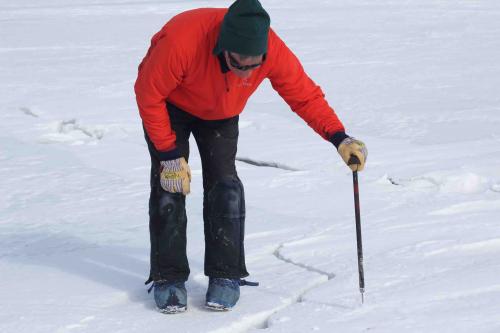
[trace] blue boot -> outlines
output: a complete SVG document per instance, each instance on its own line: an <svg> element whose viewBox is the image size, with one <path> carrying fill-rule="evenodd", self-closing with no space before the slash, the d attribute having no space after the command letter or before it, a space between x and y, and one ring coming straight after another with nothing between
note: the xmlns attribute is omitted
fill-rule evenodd
<svg viewBox="0 0 500 333"><path fill-rule="evenodd" d="M154 298L159 311L163 313L169 314L173 314L182 312L186 311L187 307L187 293L184 282L172 282L160 281L158 282L154 282L152 288L154 288Z"/></svg>
<svg viewBox="0 0 500 333"><path fill-rule="evenodd" d="M236 279L218 278L214 278L210 277L209 280L209 284L206 296L206 307L210 309L222 311L227 311L232 309L236 304L239 299L240 295L240 286L246 285L253 286L257 286L259 283L248 282L245 280Z"/></svg>

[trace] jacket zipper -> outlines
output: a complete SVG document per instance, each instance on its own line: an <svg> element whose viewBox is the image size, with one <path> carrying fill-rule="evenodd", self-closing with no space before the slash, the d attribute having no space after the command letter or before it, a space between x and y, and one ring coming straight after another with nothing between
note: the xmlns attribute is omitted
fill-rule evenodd
<svg viewBox="0 0 500 333"><path fill-rule="evenodd" d="M226 87L226 92L229 92L230 90L227 78L227 74L224 74L225 83Z"/></svg>

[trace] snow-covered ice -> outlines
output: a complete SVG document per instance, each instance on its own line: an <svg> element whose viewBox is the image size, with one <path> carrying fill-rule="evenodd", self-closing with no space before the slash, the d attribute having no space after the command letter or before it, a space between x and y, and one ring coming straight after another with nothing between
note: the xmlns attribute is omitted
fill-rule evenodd
<svg viewBox="0 0 500 333"><path fill-rule="evenodd" d="M147 50L150 38L172 15L190 8L228 6L232 1L76 0L0 0L0 332L317 332L500 332L500 63L500 1L411 0L407 1L330 1L262 0L272 19L272 26L298 55L311 77L319 83L350 133L366 142L369 150L368 166L360 177L366 293L363 306L359 294L351 174L332 147L304 124L266 83L252 97L241 117L238 171L245 186L247 207L246 248L250 280L260 281L260 288L243 288L241 300L231 313L213 313L203 308L207 279L203 274L203 243L201 165L196 149L192 149L193 184L188 201L188 252L192 273L188 282L189 310L173 317L154 311L154 302L143 284L148 275L149 245L147 210L149 161L133 92L137 66ZM278 167L265 167L248 164L251 160Z"/></svg>

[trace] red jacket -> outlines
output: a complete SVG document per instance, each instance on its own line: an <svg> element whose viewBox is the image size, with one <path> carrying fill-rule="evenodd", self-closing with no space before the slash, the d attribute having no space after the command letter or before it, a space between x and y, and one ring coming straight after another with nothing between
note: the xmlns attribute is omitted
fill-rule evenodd
<svg viewBox="0 0 500 333"><path fill-rule="evenodd" d="M223 73L217 56L212 53L218 37L221 24L227 9L204 8L184 12L174 17L157 33L153 36L149 50L139 67L138 77L135 84L135 92L140 114L149 137L159 151L168 151L175 148L175 134L171 128L166 106L166 101L199 118L207 120L226 119L242 113L248 99L265 78L269 78L273 87L294 111L302 118L318 133L327 140L335 133L344 131L344 127L325 99L322 90L308 77L299 61L272 29L269 33L267 55L263 65L254 70L250 78L243 80L231 72Z"/></svg>

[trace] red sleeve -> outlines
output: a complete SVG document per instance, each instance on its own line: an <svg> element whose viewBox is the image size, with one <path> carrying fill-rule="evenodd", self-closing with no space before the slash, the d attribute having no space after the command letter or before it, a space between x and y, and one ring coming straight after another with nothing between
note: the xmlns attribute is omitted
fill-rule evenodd
<svg viewBox="0 0 500 333"><path fill-rule="evenodd" d="M305 72L301 64L295 55L275 33L271 31L272 44L269 46L272 47L272 56L273 65L268 76L273 87L292 109L296 113L312 128L325 139L328 140L336 133L345 131L343 125L333 110L328 104L320 87L313 82Z"/></svg>
<svg viewBox="0 0 500 333"><path fill-rule="evenodd" d="M175 148L175 143L176 137L170 125L170 121L166 107L166 100L169 95L181 82L183 74L187 65L185 60L180 55L181 50L178 45L160 31L153 38L150 47L146 56L140 65L137 79L134 87L140 115L147 133L155 147L159 151L167 151Z"/></svg>

